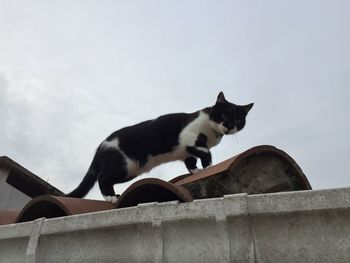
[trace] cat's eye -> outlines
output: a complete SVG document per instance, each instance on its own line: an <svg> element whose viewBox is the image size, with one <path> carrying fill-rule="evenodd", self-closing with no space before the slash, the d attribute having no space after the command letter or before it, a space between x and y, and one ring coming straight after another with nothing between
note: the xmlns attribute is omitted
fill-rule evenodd
<svg viewBox="0 0 350 263"><path fill-rule="evenodd" d="M221 116L222 120L226 120L227 119L227 115L226 114L222 114Z"/></svg>

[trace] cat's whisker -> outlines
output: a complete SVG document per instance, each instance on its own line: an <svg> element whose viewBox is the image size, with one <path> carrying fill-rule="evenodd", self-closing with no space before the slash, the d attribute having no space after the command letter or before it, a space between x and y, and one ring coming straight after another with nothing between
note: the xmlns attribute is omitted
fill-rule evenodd
<svg viewBox="0 0 350 263"><path fill-rule="evenodd" d="M239 144L239 139L237 133L235 133L233 137L234 137L237 144ZM232 139L233 141L233 138Z"/></svg>

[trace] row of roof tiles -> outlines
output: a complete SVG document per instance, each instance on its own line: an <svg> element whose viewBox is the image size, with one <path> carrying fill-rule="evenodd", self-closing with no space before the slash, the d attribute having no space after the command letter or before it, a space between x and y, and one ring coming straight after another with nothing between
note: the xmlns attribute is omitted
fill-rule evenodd
<svg viewBox="0 0 350 263"><path fill-rule="evenodd" d="M195 174L188 174L176 177L169 182L154 178L142 179L136 182L126 189L118 199L116 205L103 201L64 197L62 193L58 190L49 195L42 195L34 198L21 210L12 210L0 211L0 224L7 224L23 222L34 220L41 217L52 218L99 211L129 207L134 206L140 203L155 202L162 202L178 200L180 202L189 202L194 199L198 199L219 197L229 194L242 193L255 194L287 191L310 190L311 187L307 179L298 165L290 156L283 151L271 146L264 145L252 148L246 151L220 163Z"/></svg>

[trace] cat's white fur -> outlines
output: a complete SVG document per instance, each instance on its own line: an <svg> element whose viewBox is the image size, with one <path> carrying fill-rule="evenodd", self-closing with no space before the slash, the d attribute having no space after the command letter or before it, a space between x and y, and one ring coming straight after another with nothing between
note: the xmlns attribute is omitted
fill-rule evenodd
<svg viewBox="0 0 350 263"><path fill-rule="evenodd" d="M202 133L206 135L208 140L207 144L209 148L216 146L221 140L221 136L218 136L218 134L222 135L226 133L227 129L222 123L218 124L210 120L208 114L200 110L199 116L192 121L182 130L179 136L179 144L171 152L154 156L150 155L146 164L141 168L138 162L127 157L119 147L119 140L116 138L110 141L105 141L101 144L103 148L113 148L119 150L124 156L127 163L127 167L129 178L133 178L141 174L149 171L158 165L172 161L181 160L183 161L190 156L186 149L187 146L194 146L199 134ZM209 149L204 147L197 147L198 150L205 152L209 152ZM112 200L110 196L103 197L110 202L116 202L116 200ZM197 172L201 169L197 169L190 172Z"/></svg>
<svg viewBox="0 0 350 263"><path fill-rule="evenodd" d="M117 202L117 198L118 200L117 196L103 196L107 202L109 202L113 204L116 204Z"/></svg>
<svg viewBox="0 0 350 263"><path fill-rule="evenodd" d="M221 141L221 137L219 137L215 134L218 133L223 134L220 127L223 124L218 124L210 120L208 114L202 111L201 110L199 116L190 123L184 128L180 134L179 139L179 146L177 146L186 150L186 146L194 146L199 134L202 133L206 135L208 139L207 144L209 148L211 148L216 145Z"/></svg>

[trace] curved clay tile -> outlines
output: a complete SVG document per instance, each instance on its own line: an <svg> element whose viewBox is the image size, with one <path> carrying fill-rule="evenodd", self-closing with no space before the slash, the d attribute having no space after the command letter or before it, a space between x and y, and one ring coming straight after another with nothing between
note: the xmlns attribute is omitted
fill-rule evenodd
<svg viewBox="0 0 350 263"><path fill-rule="evenodd" d="M147 179L142 179L129 186L118 199L115 207L120 208L134 206L140 203L155 202L161 202L172 201L177 200L181 202L188 202L193 200L192 196L186 188L155 178L145 178Z"/></svg>
<svg viewBox="0 0 350 263"><path fill-rule="evenodd" d="M291 157L283 151L272 146L262 145L250 149L238 155L193 175L185 175L174 178L170 182L188 189L194 198L206 198L219 197L228 194L243 193L254 194L287 191L310 190L311 186L301 169Z"/></svg>
<svg viewBox="0 0 350 263"><path fill-rule="evenodd" d="M238 155L202 171L196 174L183 175L175 178L169 182L154 178L141 179L127 188L119 198L115 206L107 202L102 201L74 198L51 196L46 195L35 198L26 205L17 217L16 222L21 222L30 221L42 217L51 218L84 213L134 206L140 203L153 202L164 202L177 200L181 202L188 202L194 199L218 197L228 194L243 193L254 194L286 191L309 190L311 187L307 179L300 168L292 158L284 152L274 147L265 145L252 148Z"/></svg>
<svg viewBox="0 0 350 263"><path fill-rule="evenodd" d="M0 225L10 224L15 223L15 221L20 212L20 210L0 210Z"/></svg>
<svg viewBox="0 0 350 263"><path fill-rule="evenodd" d="M103 201L74 198L44 195L33 199L25 206L17 217L16 222L22 222L31 221L42 217L49 218L53 218L65 216L93 212L113 209L115 207L113 205L107 202Z"/></svg>

